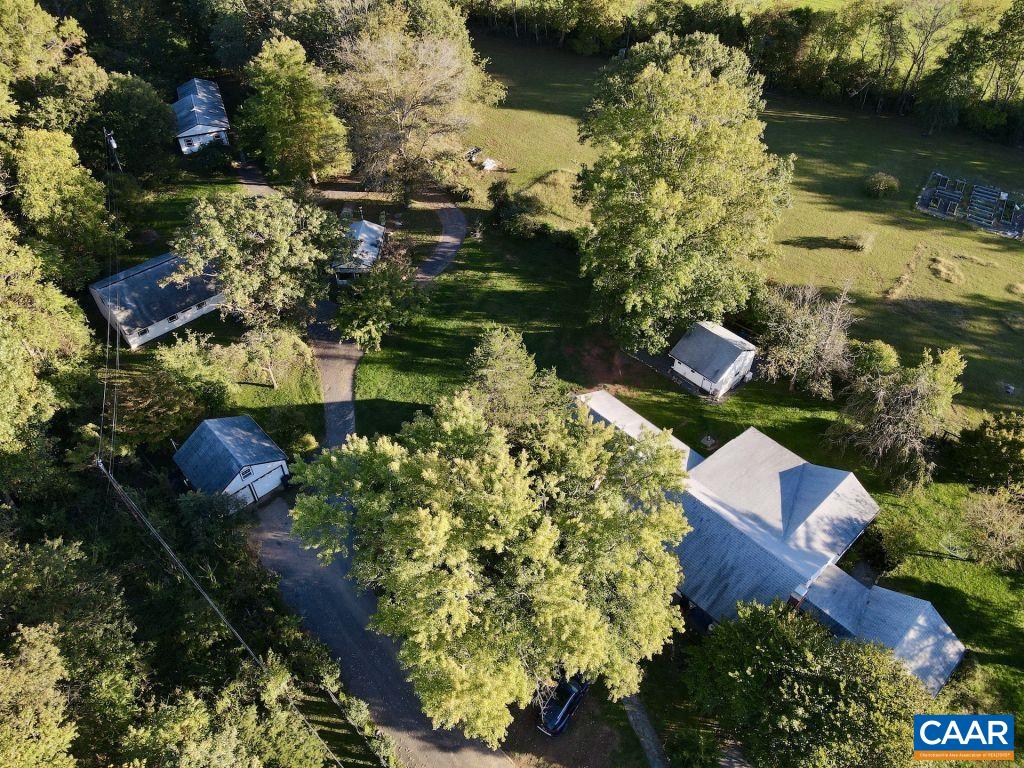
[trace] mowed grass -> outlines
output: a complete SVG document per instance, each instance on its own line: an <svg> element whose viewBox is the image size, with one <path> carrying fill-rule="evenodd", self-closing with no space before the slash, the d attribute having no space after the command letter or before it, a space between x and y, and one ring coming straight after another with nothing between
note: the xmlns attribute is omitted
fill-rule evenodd
<svg viewBox="0 0 1024 768"><path fill-rule="evenodd" d="M1024 380L1024 299L1018 286L1024 282L1024 244L932 218L913 209L914 197L933 169L1018 189L1024 152L953 131L927 137L916 122L772 95L765 114L767 143L774 152L797 155L792 208L786 211L777 232L779 256L765 267L768 276L781 281L816 284L832 290L850 284L857 302L854 336L888 340L912 363L924 347L960 346L968 360L964 393L957 401L970 409L1020 406ZM557 229L571 230L585 220L585 214L571 202L571 181L579 166L593 157L593 150L577 143L577 120L588 103L590 86L603 61L478 34L474 44L490 61L489 70L510 89L504 104L486 111L468 139L488 155L517 170L509 176L515 188L528 188L550 207L544 219ZM876 169L898 176L903 191L891 200L875 200L862 193L863 179ZM839 237L872 232L875 243L868 253L841 248ZM477 174L482 191L500 174ZM1007 384L1014 386L1018 394L1008 395ZM935 266L953 265L944 272Z"/></svg>
<svg viewBox="0 0 1024 768"><path fill-rule="evenodd" d="M580 368L565 351L585 333L585 287L577 276L578 262L573 255L539 239L528 244L488 232L483 243L468 239L454 264L425 290L426 301L410 324L386 337L381 351L367 353L356 370L356 423L360 434L392 433L419 410L427 409L440 399L465 385L468 359L484 330L492 323L508 324L521 332L542 366L556 366L561 376L570 381L580 381Z"/></svg>
<svg viewBox="0 0 1024 768"><path fill-rule="evenodd" d="M483 109L478 122L467 134L466 144L482 148L481 156L496 159L507 170L496 172L475 172L474 177L474 200L479 204L486 202L486 192L491 183L503 177L509 179L513 189L529 191L540 199L547 212L541 219L557 229L570 230L586 222L586 215L573 201L573 184L580 167L594 156L593 149L578 143L578 122L591 98L591 86L599 68L606 62L602 58L580 56L478 32L475 37L476 48L490 61L486 69L507 88L507 97L500 106Z"/></svg>

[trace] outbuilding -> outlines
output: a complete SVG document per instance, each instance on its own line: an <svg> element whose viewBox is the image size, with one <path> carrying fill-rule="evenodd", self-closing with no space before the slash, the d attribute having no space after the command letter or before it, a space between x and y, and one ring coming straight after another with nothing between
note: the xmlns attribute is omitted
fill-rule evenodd
<svg viewBox="0 0 1024 768"><path fill-rule="evenodd" d="M716 398L721 398L749 374L756 354L756 347L736 334L715 323L701 321L691 326L686 333L673 347L669 353L674 371L702 391Z"/></svg>
<svg viewBox="0 0 1024 768"><path fill-rule="evenodd" d="M183 282L169 282L183 262L176 254L169 252L91 284L89 289L101 313L133 349L215 310L225 299L212 275L195 276Z"/></svg>
<svg viewBox="0 0 1024 768"><path fill-rule="evenodd" d="M282 487L289 475L285 454L249 415L204 420L174 455L174 460L194 489L207 494L224 494L232 496L245 505L258 501Z"/></svg>
<svg viewBox="0 0 1024 768"><path fill-rule="evenodd" d="M229 125L225 106L217 83L207 80L195 78L177 87L178 100L172 105L177 121L177 139L182 152L187 155L197 152L205 145L215 141L227 145Z"/></svg>
<svg viewBox="0 0 1024 768"><path fill-rule="evenodd" d="M362 219L349 224L349 235L354 243L354 249L347 257L337 260L333 267L338 285L347 285L357 276L368 271L379 258L386 233L384 226Z"/></svg>

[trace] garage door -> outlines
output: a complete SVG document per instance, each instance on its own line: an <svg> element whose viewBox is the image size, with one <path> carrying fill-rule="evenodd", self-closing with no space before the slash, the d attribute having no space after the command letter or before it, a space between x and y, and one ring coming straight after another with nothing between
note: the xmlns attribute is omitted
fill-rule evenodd
<svg viewBox="0 0 1024 768"><path fill-rule="evenodd" d="M280 486L284 475L284 468L279 465L271 471L253 482L252 486L258 499L270 493Z"/></svg>
<svg viewBox="0 0 1024 768"><path fill-rule="evenodd" d="M254 500L253 494L251 486L245 486L233 494L233 497L239 501L244 506L253 502Z"/></svg>

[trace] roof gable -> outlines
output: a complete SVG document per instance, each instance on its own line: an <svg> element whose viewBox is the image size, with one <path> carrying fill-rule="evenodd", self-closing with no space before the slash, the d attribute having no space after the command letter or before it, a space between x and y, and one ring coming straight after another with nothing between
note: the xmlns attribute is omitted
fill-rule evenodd
<svg viewBox="0 0 1024 768"><path fill-rule="evenodd" d="M223 491L244 467L287 460L285 454L249 415L204 420L174 455L174 460L196 490L211 494Z"/></svg>
<svg viewBox="0 0 1024 768"><path fill-rule="evenodd" d="M787 558L796 569L810 577L828 562L837 558L849 547L878 512L878 506L851 472L810 464L753 427L723 446L694 469L691 480L711 499L712 505L744 532L759 539L763 545Z"/></svg>
<svg viewBox="0 0 1024 768"><path fill-rule="evenodd" d="M176 117L179 137L205 132L227 130L229 126L226 110L217 84L209 80L193 79L177 87L178 100L172 105ZM209 128L210 131L197 130L201 128Z"/></svg>
<svg viewBox="0 0 1024 768"><path fill-rule="evenodd" d="M728 330L718 324L702 321L691 326L684 335L670 350L669 356L690 368L711 382L719 382L742 355L756 351L754 345Z"/></svg>

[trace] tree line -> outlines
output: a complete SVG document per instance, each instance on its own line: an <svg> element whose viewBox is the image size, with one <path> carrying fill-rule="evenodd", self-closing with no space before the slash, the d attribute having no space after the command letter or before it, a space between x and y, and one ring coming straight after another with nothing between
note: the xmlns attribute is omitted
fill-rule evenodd
<svg viewBox="0 0 1024 768"><path fill-rule="evenodd" d="M663 31L682 36L696 31L713 34L726 44L744 51L770 88L792 91L859 108L916 115L933 130L956 125L1015 144L1024 139L1024 2L1016 0L1002 11L992 4L973 3L962 0L855 0L832 10L787 3L754 4L732 0L649 2L641 0L586 2L571 0L464 0L461 4L475 20L517 36L557 45L567 45L581 53L614 52Z"/></svg>

